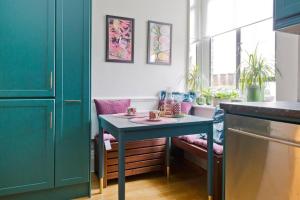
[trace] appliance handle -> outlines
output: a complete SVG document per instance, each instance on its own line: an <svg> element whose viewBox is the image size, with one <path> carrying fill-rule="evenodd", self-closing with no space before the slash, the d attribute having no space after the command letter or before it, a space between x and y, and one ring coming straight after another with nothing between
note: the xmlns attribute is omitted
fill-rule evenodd
<svg viewBox="0 0 300 200"><path fill-rule="evenodd" d="M240 130L232 128L228 128L228 130L236 134L239 134L252 137L265 140L268 141L274 142L286 145L295 147L300 148L300 144L298 143L288 141L279 139L266 136L258 135L254 133L252 133L245 131Z"/></svg>

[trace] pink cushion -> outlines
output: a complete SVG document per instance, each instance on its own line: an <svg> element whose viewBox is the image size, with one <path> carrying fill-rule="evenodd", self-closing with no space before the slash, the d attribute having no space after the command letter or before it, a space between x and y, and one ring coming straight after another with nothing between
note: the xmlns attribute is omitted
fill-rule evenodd
<svg viewBox="0 0 300 200"><path fill-rule="evenodd" d="M193 135L189 135L179 136L178 138L183 140L187 142L198 146L201 147L207 148L207 140L199 138L199 134L191 134ZM222 155L223 153L223 146L216 143L214 143L213 146L214 152L217 154Z"/></svg>
<svg viewBox="0 0 300 200"><path fill-rule="evenodd" d="M181 112L185 114L189 114L191 109L193 105L193 103L191 102L181 102Z"/></svg>
<svg viewBox="0 0 300 200"><path fill-rule="evenodd" d="M104 141L109 140L111 142L116 142L117 140L114 136L109 133L105 131L104 131L103 135L103 139ZM95 137L96 142L98 143L98 139L99 135L98 133Z"/></svg>
<svg viewBox="0 0 300 200"><path fill-rule="evenodd" d="M116 100L102 100L94 99L94 100L96 107L97 115L104 114L112 114L123 113L127 112L127 108L130 107L131 100L130 99Z"/></svg>
<svg viewBox="0 0 300 200"><path fill-rule="evenodd" d="M110 142L114 142L117 141L115 137L112 135L108 133L104 133L103 136L104 141L109 140Z"/></svg>
<svg viewBox="0 0 300 200"><path fill-rule="evenodd" d="M190 143L192 143L197 139L199 138L199 134L193 134L189 135L186 135L177 137L179 138Z"/></svg>
<svg viewBox="0 0 300 200"><path fill-rule="evenodd" d="M201 139L197 139L193 141L193 145L194 144L201 147L207 148L207 140ZM213 145L213 149L216 154L222 155L223 153L223 146L215 143Z"/></svg>

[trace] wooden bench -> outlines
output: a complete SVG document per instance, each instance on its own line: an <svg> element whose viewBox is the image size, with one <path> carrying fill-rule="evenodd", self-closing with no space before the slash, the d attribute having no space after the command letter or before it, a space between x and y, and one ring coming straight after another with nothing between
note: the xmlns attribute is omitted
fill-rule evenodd
<svg viewBox="0 0 300 200"><path fill-rule="evenodd" d="M213 182L214 182L213 189L214 193L213 198L215 200L221 200L222 198L222 177L223 173L222 168L223 154L220 154L214 153L214 157ZM206 147L204 147L190 143L182 139L175 137L176 138L172 138L172 145L176 147L177 147L185 152L187 152L192 155L194 155L199 158L207 160L207 156L208 156ZM209 106L197 106L192 109L192 114L199 116L206 117L213 117L215 107Z"/></svg>
<svg viewBox="0 0 300 200"><path fill-rule="evenodd" d="M213 182L213 194L214 192L213 199L216 200L221 200L222 198L222 165L223 155L221 155L214 153L214 157ZM207 149L203 147L201 147L197 145L192 144L176 137L175 137L173 138L172 139L172 144L180 149L198 157L199 158L207 160Z"/></svg>
<svg viewBox="0 0 300 200"><path fill-rule="evenodd" d="M146 173L157 171L165 171L166 149L166 138L158 138L160 139L143 140L139 141L129 142L126 144L125 163L126 161L125 167L126 171L124 175L129 176ZM106 150L104 160L104 187L108 186L107 185L107 181L118 178L118 142L111 142L112 150ZM98 153L99 152L95 151L95 171L98 175L98 165L97 167L98 159ZM96 139L95 141L95 149L98 145Z"/></svg>

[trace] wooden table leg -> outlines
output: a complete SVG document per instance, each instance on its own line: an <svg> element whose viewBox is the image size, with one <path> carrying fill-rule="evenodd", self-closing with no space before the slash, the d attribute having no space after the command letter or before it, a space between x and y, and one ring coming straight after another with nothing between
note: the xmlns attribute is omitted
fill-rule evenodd
<svg viewBox="0 0 300 200"><path fill-rule="evenodd" d="M99 130L98 143L98 157L99 155L98 162L98 169L99 177L98 175L99 181L99 191L101 195L103 192L103 185L104 169L104 146L103 135L103 131L102 127L99 126Z"/></svg>
<svg viewBox="0 0 300 200"><path fill-rule="evenodd" d="M118 194L119 200L125 200L125 145L121 134L119 134L118 143L118 178Z"/></svg>
<svg viewBox="0 0 300 200"><path fill-rule="evenodd" d="M166 171L167 177L169 180L170 174L170 157L171 141L171 137L167 137L166 140L167 144L166 145Z"/></svg>
<svg viewBox="0 0 300 200"><path fill-rule="evenodd" d="M208 200L213 200L213 124L210 124L208 128L207 140L208 144L208 177Z"/></svg>

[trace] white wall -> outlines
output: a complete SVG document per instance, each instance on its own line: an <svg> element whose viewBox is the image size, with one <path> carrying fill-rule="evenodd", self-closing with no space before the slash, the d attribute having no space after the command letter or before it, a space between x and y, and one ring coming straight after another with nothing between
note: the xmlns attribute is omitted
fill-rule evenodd
<svg viewBox="0 0 300 200"><path fill-rule="evenodd" d="M299 55L299 36L285 33L277 32L276 35L276 66L281 72L282 76L277 76L276 90L277 96L277 101L297 101L298 97L300 94L300 79L299 77L300 73L299 66L300 62Z"/></svg>
<svg viewBox="0 0 300 200"><path fill-rule="evenodd" d="M92 99L97 98L131 98L136 99L135 104L143 109L151 108L149 106L155 104L152 99L156 98L159 91L168 87L172 87L175 91L185 91L185 79L187 64L187 50L188 34L187 30L188 24L188 0L93 0L92 5ZM135 60L134 64L113 63L105 62L105 15L112 15L135 18ZM172 61L172 66L146 64L147 40L147 21L149 20L165 22L173 24ZM92 106L92 136L96 131L96 116L94 106ZM142 104L148 104L143 107Z"/></svg>
<svg viewBox="0 0 300 200"><path fill-rule="evenodd" d="M187 1L185 0L102 0L93 0L92 33L92 95L95 97L134 96L154 96L160 90L170 86L182 91L185 87L184 77L186 72L187 26ZM135 18L135 64L110 63L105 61L105 14ZM173 23L173 57L171 66L155 65L146 65L147 21L152 20Z"/></svg>

